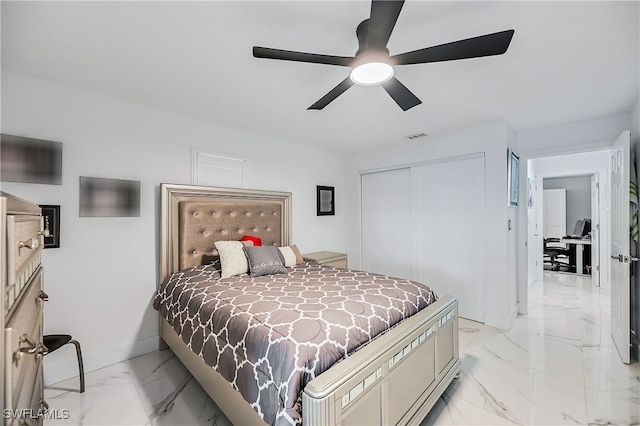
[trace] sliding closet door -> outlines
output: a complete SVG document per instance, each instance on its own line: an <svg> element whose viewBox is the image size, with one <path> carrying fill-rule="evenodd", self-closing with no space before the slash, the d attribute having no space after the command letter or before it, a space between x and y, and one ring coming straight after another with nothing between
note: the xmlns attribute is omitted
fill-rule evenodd
<svg viewBox="0 0 640 426"><path fill-rule="evenodd" d="M439 295L450 294L459 300L459 316L484 323L485 301L485 240L492 237L485 234L485 168L483 156L469 158L468 157L414 168L414 181L417 187L419 211L420 245L419 253L420 261L420 281L433 287ZM496 241L496 244L505 244L505 241Z"/></svg>
<svg viewBox="0 0 640 426"><path fill-rule="evenodd" d="M411 230L412 215L411 210L411 168L393 170L371 173L361 175L362 199L362 269L368 271L404 278L411 279L411 236L416 233Z"/></svg>

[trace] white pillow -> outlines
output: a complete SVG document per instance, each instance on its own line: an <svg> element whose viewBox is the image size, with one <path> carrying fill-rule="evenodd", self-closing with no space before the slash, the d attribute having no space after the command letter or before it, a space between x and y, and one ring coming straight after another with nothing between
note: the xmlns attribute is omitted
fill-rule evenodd
<svg viewBox="0 0 640 426"><path fill-rule="evenodd" d="M249 271L249 265L243 248L244 246L243 242L237 241L218 241L214 243L220 257L221 269L221 277L225 278L246 273Z"/></svg>
<svg viewBox="0 0 640 426"><path fill-rule="evenodd" d="M296 245L290 245L292 246L278 247L278 248L284 259L284 263L286 267L294 266L303 262L302 257Z"/></svg>

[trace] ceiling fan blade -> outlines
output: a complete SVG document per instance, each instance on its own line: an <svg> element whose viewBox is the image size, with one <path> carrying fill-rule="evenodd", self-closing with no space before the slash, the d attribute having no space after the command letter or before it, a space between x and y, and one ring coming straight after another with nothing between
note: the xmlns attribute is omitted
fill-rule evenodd
<svg viewBox="0 0 640 426"><path fill-rule="evenodd" d="M514 33L513 29L504 31L471 38L413 51L400 54L391 57L395 64L400 65L404 65L446 61L488 56L504 54L508 48Z"/></svg>
<svg viewBox="0 0 640 426"><path fill-rule="evenodd" d="M404 0L400 1L384 1L372 0L369 22L368 37L368 41L367 45L368 49L381 50L385 49L393 29L404 4Z"/></svg>
<svg viewBox="0 0 640 426"><path fill-rule="evenodd" d="M382 84L383 87L387 92L395 101L402 109L403 111L407 111L409 109L422 103L420 99L419 99L396 78L392 77L390 80Z"/></svg>
<svg viewBox="0 0 640 426"><path fill-rule="evenodd" d="M292 51L255 46L253 48L253 56L257 58L262 58L282 60L332 65L347 66L351 66L354 59L353 57L347 57L328 55L309 53Z"/></svg>
<svg viewBox="0 0 640 426"><path fill-rule="evenodd" d="M321 110L322 109L334 100L348 89L354 84L349 76L339 84L333 89L320 99L307 109Z"/></svg>

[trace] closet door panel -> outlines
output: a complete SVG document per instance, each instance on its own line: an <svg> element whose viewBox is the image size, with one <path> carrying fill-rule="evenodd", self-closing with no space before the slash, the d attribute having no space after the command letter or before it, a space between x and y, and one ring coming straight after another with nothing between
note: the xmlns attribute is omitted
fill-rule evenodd
<svg viewBox="0 0 640 426"><path fill-rule="evenodd" d="M485 166L483 157L474 157L421 166L414 168L417 185L420 236L419 251L419 280L434 288L439 295L449 294L459 300L459 316L484 323L485 303L485 274L486 262L485 255L486 239L491 237L485 235ZM496 244L504 243L496 240Z"/></svg>
<svg viewBox="0 0 640 426"><path fill-rule="evenodd" d="M393 170L361 174L362 196L362 270L404 278L411 279L411 239L415 232L411 228L412 216L411 211L412 205L411 168L402 168Z"/></svg>

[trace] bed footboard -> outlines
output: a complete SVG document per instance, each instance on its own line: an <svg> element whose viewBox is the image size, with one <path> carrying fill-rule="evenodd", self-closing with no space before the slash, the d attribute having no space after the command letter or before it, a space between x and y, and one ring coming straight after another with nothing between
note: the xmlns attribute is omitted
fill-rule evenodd
<svg viewBox="0 0 640 426"><path fill-rule="evenodd" d="M423 419L460 370L458 335L457 301L449 296L445 296L425 309L395 327L393 333L389 332L368 344L345 360L340 362L307 384L303 393L303 417L305 425L419 425Z"/></svg>
<svg viewBox="0 0 640 426"><path fill-rule="evenodd" d="M329 369L307 384L303 393L303 421L305 425L417 425L421 422L460 370L458 330L457 301L449 296L445 296L388 332ZM225 380L187 347L166 320L161 320L161 336L232 422L239 425L265 424L256 413Z"/></svg>

